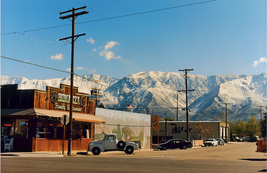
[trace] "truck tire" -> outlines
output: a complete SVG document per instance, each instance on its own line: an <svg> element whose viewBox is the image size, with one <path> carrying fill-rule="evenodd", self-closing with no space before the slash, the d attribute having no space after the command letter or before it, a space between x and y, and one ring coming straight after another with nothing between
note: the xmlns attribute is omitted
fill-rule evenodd
<svg viewBox="0 0 267 173"><path fill-rule="evenodd" d="M117 144L117 148L119 149L123 149L125 146L125 142L121 140L121 142L120 140Z"/></svg>
<svg viewBox="0 0 267 173"><path fill-rule="evenodd" d="M96 147L95 146L92 150L92 153L95 155L99 155L101 152L100 148Z"/></svg>
<svg viewBox="0 0 267 173"><path fill-rule="evenodd" d="M134 152L134 148L131 146L127 146L125 152L127 154L132 154Z"/></svg>

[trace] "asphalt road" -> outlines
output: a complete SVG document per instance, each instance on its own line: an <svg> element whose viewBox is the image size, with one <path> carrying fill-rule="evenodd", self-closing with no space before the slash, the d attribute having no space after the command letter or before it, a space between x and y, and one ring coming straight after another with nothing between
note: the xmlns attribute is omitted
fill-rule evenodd
<svg viewBox="0 0 267 173"><path fill-rule="evenodd" d="M154 172L188 172L192 173L199 172L211 173L226 172L267 172L266 158L267 154L255 152L256 148L255 143L235 143L233 144L227 144L226 146L210 147L202 147L183 150L175 149L177 150L156 151L148 150L136 151L131 155L127 155L123 152L111 152L101 153L98 157L91 154L85 155L81 153L71 157L15 157L1 157L1 173L20 172L32 172L36 173L41 172L58 172L71 173L75 172L79 173L88 172Z"/></svg>

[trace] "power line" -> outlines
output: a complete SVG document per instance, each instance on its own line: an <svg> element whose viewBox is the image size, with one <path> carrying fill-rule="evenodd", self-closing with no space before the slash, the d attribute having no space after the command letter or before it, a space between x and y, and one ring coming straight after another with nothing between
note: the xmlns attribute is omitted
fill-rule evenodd
<svg viewBox="0 0 267 173"><path fill-rule="evenodd" d="M66 73L70 74L69 73L69 71L62 70L58 69L45 66L41 65L28 62L11 58L4 56L1 55L1 57L9 60L16 61L22 63L28 64L30 65L39 67L47 69L56 71ZM131 96L137 98L143 98L132 94L124 92L125 91L121 91L118 89L113 88L109 86L106 86L102 84L101 85L110 89L116 91L120 92L121 94L125 94L129 96ZM81 75L74 73L72 73L76 76L80 77L89 81L93 82L95 82ZM152 101L153 103L153 100L145 99L143 100L146 101ZM163 110L163 108L159 106L160 108L158 109L162 108Z"/></svg>
<svg viewBox="0 0 267 173"><path fill-rule="evenodd" d="M77 24L82 24L86 23L102 21L107 20L120 18L133 16L138 15L146 14L151 13L162 11L171 10L173 9L185 7L197 5L208 3L216 1L217 0L210 0L206 1L199 2L188 4L176 6L164 8L153 10L146 11L134 13L122 15L110 17L99 19L92 20L76 23ZM35 29L31 29L29 30L14 32L0 34L2 35L19 34L17 33L30 32L37 31L49 29L53 29L61 27L69 26L72 24L64 24L66 25L62 25L47 27Z"/></svg>
<svg viewBox="0 0 267 173"><path fill-rule="evenodd" d="M46 43L50 43L59 41L59 39L52 41L44 41L35 39L25 36L23 32L23 35L21 32L20 34L21 36L30 40L40 42Z"/></svg>

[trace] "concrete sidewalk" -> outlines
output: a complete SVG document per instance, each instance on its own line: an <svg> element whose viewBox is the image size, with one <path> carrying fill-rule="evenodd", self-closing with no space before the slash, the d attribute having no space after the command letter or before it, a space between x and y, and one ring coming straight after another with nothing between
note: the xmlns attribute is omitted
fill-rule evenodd
<svg viewBox="0 0 267 173"><path fill-rule="evenodd" d="M63 157L63 155L59 152L3 152L5 153L1 153L1 158L4 157Z"/></svg>

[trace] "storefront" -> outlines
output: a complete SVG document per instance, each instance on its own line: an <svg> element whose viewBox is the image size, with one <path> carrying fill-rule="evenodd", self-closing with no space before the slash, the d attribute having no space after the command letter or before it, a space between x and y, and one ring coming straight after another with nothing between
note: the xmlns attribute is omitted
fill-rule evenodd
<svg viewBox="0 0 267 173"><path fill-rule="evenodd" d="M202 140L208 138L220 138L225 139L226 137L225 133L229 134L227 136L229 142L230 136L229 124L227 124L227 130L226 128L226 124L225 122L215 121L189 121L188 125L189 129L188 136L190 141L197 140ZM158 137L159 135L159 141L162 142L172 139L178 138L181 139L187 139L186 121L159 121L159 132L157 135L157 131L153 131L152 136L153 134L153 144L154 144L158 143Z"/></svg>
<svg viewBox="0 0 267 173"><path fill-rule="evenodd" d="M62 117L65 115L69 116L70 102L70 86L61 84L59 88L51 87L47 86L46 91L36 90L18 90L18 85L1 85L1 147L3 152L5 141L10 138L13 143L12 148L15 151L62 151L64 129L62 121ZM78 92L78 88L74 86L73 93L72 136L72 150L86 150L88 143L94 139L94 129L95 123L105 123L103 120L95 116L95 101L88 98L88 94ZM70 137L69 126L69 122L65 128L65 135L64 150L66 151L68 146L67 143Z"/></svg>

